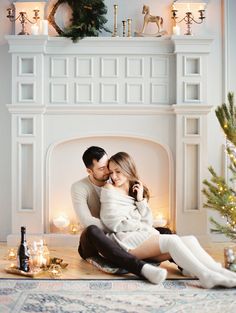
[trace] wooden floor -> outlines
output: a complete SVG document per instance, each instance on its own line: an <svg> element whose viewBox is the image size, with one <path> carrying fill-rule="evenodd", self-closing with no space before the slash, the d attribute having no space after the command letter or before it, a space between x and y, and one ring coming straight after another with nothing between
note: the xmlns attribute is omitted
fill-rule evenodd
<svg viewBox="0 0 236 313"><path fill-rule="evenodd" d="M122 279L127 276L127 275L120 276L114 275L110 275L102 272L91 265L87 262L81 259L77 251L76 247L58 247L54 248L50 248L50 257L58 257L63 259L63 261L69 264L67 268L63 270L62 276L59 278L64 279ZM7 259L8 251L11 247L8 246L4 243L0 243L0 278L24 278L24 277L6 273L5 268L9 267L15 261L11 261ZM221 262L224 266L224 247L231 245L228 243L210 243L203 246L208 252L215 260ZM160 266L167 268L168 272L168 279L184 279L180 272L175 265L169 262L163 262ZM45 279L50 278L49 274L46 271L36 278ZM134 277L131 273L128 276Z"/></svg>

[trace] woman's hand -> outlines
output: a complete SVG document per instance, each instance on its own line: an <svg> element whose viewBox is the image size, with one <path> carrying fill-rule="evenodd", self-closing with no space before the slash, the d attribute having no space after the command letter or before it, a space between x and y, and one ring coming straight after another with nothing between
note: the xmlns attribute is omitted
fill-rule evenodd
<svg viewBox="0 0 236 313"><path fill-rule="evenodd" d="M139 202L143 200L143 191L144 193L143 185L141 181L136 181L132 188L133 188L133 192L136 193L136 200Z"/></svg>

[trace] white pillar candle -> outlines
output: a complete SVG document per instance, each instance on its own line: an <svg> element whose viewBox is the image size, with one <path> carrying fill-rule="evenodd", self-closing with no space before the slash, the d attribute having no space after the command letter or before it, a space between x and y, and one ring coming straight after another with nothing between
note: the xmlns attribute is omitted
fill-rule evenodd
<svg viewBox="0 0 236 313"><path fill-rule="evenodd" d="M180 34L180 28L177 24L176 26L173 26L173 35L175 35L179 36Z"/></svg>
<svg viewBox="0 0 236 313"><path fill-rule="evenodd" d="M31 27L31 34L34 35L38 35L39 33L39 26L37 24L33 24Z"/></svg>
<svg viewBox="0 0 236 313"><path fill-rule="evenodd" d="M47 20L43 20L40 22L40 26L41 32L39 32L43 35L48 35L48 21Z"/></svg>

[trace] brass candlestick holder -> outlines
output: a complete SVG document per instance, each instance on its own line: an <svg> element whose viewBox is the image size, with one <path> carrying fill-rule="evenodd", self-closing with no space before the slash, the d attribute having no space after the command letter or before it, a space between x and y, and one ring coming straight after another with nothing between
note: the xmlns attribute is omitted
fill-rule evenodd
<svg viewBox="0 0 236 313"><path fill-rule="evenodd" d="M117 19L118 5L116 4L114 4L114 29L112 35L112 37L118 37L117 30Z"/></svg>
<svg viewBox="0 0 236 313"><path fill-rule="evenodd" d="M126 22L124 19L122 22L123 31L122 34L124 38L126 35Z"/></svg>
<svg viewBox="0 0 236 313"><path fill-rule="evenodd" d="M205 11L204 7L198 10L199 14L198 20L196 20L193 14L190 9L190 7L187 7L185 14L185 15L181 20L177 21L178 18L177 13L178 11L174 5L172 7L172 18L174 21L175 25L177 24L175 23L180 23L184 20L187 26L187 33L186 31L185 35L192 35L192 31L191 26L193 23L200 24L202 24L205 18Z"/></svg>
<svg viewBox="0 0 236 313"><path fill-rule="evenodd" d="M20 11L18 16L16 18L15 14L15 10L11 8L8 8L7 11L8 13L6 17L12 22L19 20L21 24L21 31L17 34L20 35L29 35L29 34L26 30L26 26L27 22L31 23L32 24L36 24L39 19L40 19L39 15L39 11L38 9L34 9L33 12L34 12L34 16L33 17L34 21L30 21L30 20L28 17L26 12L22 11Z"/></svg>
<svg viewBox="0 0 236 313"><path fill-rule="evenodd" d="M127 37L131 37L132 35L131 27L132 25L132 19L130 18L127 19L128 27Z"/></svg>

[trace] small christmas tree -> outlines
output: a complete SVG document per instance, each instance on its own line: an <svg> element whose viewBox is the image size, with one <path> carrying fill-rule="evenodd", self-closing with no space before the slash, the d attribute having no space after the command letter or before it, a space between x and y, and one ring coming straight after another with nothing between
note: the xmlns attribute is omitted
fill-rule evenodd
<svg viewBox="0 0 236 313"><path fill-rule="evenodd" d="M202 181L205 187L202 191L205 196L206 196L207 200L204 204L204 207L212 209L219 212L222 218L226 220L226 223L221 224L216 221L211 216L210 220L214 227L211 231L217 233L223 234L228 237L232 239L236 239L236 193L233 187L233 183L236 179L236 109L234 105L234 97L233 93L228 93L228 100L229 104L223 104L216 109L216 115L219 122L226 136L226 153L228 154L230 161L229 169L231 174L230 182L228 184L223 177L217 175L213 168L209 166L209 170L211 174L211 178L210 182L206 180Z"/></svg>

